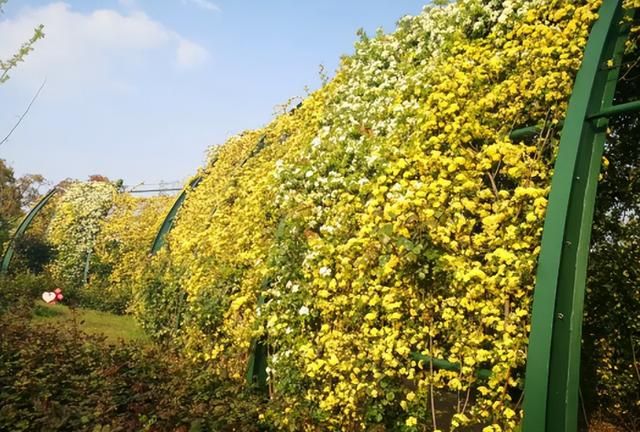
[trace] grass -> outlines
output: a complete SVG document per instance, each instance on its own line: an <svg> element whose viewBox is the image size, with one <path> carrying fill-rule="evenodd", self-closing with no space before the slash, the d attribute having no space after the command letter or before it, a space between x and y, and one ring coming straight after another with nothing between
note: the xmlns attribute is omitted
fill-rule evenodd
<svg viewBox="0 0 640 432"><path fill-rule="evenodd" d="M109 342L117 342L123 339L125 342L134 341L149 342L149 338L131 316L125 316L119 315L87 309L76 308L75 311L66 306L61 304L50 305L39 302L34 309L34 316L33 320L34 324L39 325L56 326L61 325L70 326L74 325L74 318L81 331L92 334L104 334Z"/></svg>

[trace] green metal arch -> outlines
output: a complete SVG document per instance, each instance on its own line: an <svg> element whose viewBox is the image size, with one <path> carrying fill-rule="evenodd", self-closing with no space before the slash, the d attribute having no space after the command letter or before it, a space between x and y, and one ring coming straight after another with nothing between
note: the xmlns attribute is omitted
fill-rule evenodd
<svg viewBox="0 0 640 432"><path fill-rule="evenodd" d="M523 432L577 431L577 421L582 327L587 265L597 185L606 134L607 117L638 108L638 103L633 103L612 107L625 42L628 35L628 26L620 24L625 16L631 16L633 12L623 10L621 0L605 0L600 9L598 20L594 25L585 49L583 62L577 75L563 126L543 231L533 303L531 332L529 341L524 398ZM613 66L607 66L608 60L613 60Z"/></svg>
<svg viewBox="0 0 640 432"><path fill-rule="evenodd" d="M3 255L0 270L1 275L7 274L13 256L15 252L15 241L22 236L31 224L33 220L37 215L45 206L54 195L58 192L59 188L53 188L33 207L20 223L14 235L10 241Z"/></svg>
<svg viewBox="0 0 640 432"><path fill-rule="evenodd" d="M186 198L188 191L194 189L202 181L202 177L198 176L190 182L188 186L183 190L175 201L163 222L152 244L150 254L154 255L162 248L166 241L166 237L172 228L176 217Z"/></svg>

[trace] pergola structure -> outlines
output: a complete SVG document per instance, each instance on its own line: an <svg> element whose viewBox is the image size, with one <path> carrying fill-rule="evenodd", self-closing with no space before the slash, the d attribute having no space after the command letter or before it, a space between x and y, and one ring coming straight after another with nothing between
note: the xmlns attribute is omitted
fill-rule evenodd
<svg viewBox="0 0 640 432"><path fill-rule="evenodd" d="M598 178L600 172L608 121L612 116L640 109L640 100L619 105L612 105L633 11L624 9L621 0L604 0L586 45L583 61L577 75L563 124L544 226L534 294L524 391L524 418L522 428L523 432L575 432L577 428L581 341L587 266ZM252 342L246 381L266 390L267 344L263 339ZM165 219L151 247L151 255L160 250L188 193L200 183L202 177L196 177L178 197ZM22 221L2 258L1 273L7 273L14 251L15 239L24 233L34 218L55 193L54 188L37 204ZM461 365L415 353L414 358L439 368L458 370ZM540 133L542 126L536 125L512 131L509 138L515 140ZM480 379L487 378L492 371L483 369L476 372Z"/></svg>

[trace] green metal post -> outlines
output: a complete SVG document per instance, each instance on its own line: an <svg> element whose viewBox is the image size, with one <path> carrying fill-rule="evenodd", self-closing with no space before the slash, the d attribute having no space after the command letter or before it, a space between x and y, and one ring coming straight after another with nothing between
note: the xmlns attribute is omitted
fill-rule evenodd
<svg viewBox="0 0 640 432"><path fill-rule="evenodd" d="M201 181L203 177L197 177L191 181L189 185L183 190L174 203L162 224L160 229L155 238L152 244L151 251L151 255L153 255L161 249L165 242L166 236L173 226L173 224L178 212L182 206L186 198L188 191L196 187Z"/></svg>
<svg viewBox="0 0 640 432"><path fill-rule="evenodd" d="M609 68L603 67L610 58L619 66L627 30L621 31L620 24L624 13L621 0L604 0L585 49L584 60L576 78L563 129L553 178L544 228L533 302L532 321L527 363L525 390L523 432L553 431L576 432L581 342L586 272L598 175L600 170L606 127L601 121L588 121L590 116L611 107L620 67Z"/></svg>
<svg viewBox="0 0 640 432"><path fill-rule="evenodd" d="M58 190L59 189L54 188L47 193L29 212L20 223L14 235L10 241L3 255L2 262L0 270L0 274L6 274L8 271L10 263L15 251L15 241L22 236L30 225L35 217L42 209Z"/></svg>
<svg viewBox="0 0 640 432"><path fill-rule="evenodd" d="M86 255L84 268L83 273L83 285L87 285L89 278L90 263L92 254L92 250L89 250Z"/></svg>
<svg viewBox="0 0 640 432"><path fill-rule="evenodd" d="M267 370L268 346L265 336L252 341L249 353L246 378L247 382L250 386L254 385L263 393L268 393L268 384L267 380L268 376ZM258 299L257 306L259 308L264 304L265 300L264 296L261 293ZM264 289L268 286L268 282L263 282L262 289Z"/></svg>

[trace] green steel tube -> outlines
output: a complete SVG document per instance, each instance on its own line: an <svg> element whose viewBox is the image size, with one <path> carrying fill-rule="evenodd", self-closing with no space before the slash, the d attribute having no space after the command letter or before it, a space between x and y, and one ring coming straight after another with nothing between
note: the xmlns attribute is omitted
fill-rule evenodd
<svg viewBox="0 0 640 432"><path fill-rule="evenodd" d="M435 368L459 372L462 366L458 363L454 363L441 359L437 359L419 352L413 352L410 357L417 361L432 364ZM481 379L488 379L492 375L492 371L487 369L476 369L476 376Z"/></svg>
<svg viewBox="0 0 640 432"><path fill-rule="evenodd" d="M588 120L592 120L600 118L606 118L620 114L636 111L640 110L640 101L634 101L626 103L612 106L605 108L599 112L598 112L587 117Z"/></svg>
<svg viewBox="0 0 640 432"><path fill-rule="evenodd" d="M268 346L265 338L259 338L252 341L249 353L249 356L247 368L246 380L249 386L256 385L258 389L263 393L268 393L268 380L267 368ZM265 302L265 298L263 294L260 294L257 303L257 307L261 307ZM263 282L262 289L264 289L268 286L268 282Z"/></svg>
<svg viewBox="0 0 640 432"><path fill-rule="evenodd" d="M83 273L83 285L87 285L89 279L90 263L92 254L92 250L89 250L86 257L85 262Z"/></svg>
<svg viewBox="0 0 640 432"><path fill-rule="evenodd" d="M516 129L510 132L509 137L511 140L515 140L532 136L536 135L543 131L545 126L544 124L540 124L542 125L537 125L525 127L524 128ZM559 121L556 126L559 128L563 127L564 121Z"/></svg>
<svg viewBox="0 0 640 432"><path fill-rule="evenodd" d="M165 242L166 236L173 226L174 221L187 196L188 190L195 188L201 181L203 177L196 177L180 194L172 206L161 226L152 244L150 252L152 256L161 249Z"/></svg>
<svg viewBox="0 0 640 432"><path fill-rule="evenodd" d="M587 264L597 183L603 151L606 129L597 123L588 121L588 113L608 110L613 98L620 67L607 70L599 67L610 58L619 66L627 34L618 26L623 17L622 0L604 0L599 12L599 18L593 27L585 51L583 62L577 75L565 120L554 171L538 263L525 382L523 432L576 432L577 426L578 398L582 327Z"/></svg>
<svg viewBox="0 0 640 432"><path fill-rule="evenodd" d="M10 263L15 251L15 241L22 236L31 224L33 220L42 209L58 190L59 189L53 188L33 207L20 223L13 237L10 241L3 255L2 262L0 270L0 274L6 274L8 271Z"/></svg>
<svg viewBox="0 0 640 432"><path fill-rule="evenodd" d="M544 126L538 125L530 126L514 130L508 135L511 140L515 140L539 134L542 130Z"/></svg>

